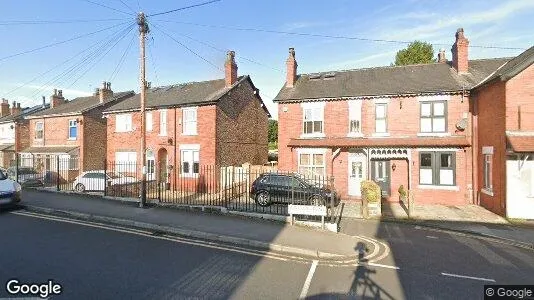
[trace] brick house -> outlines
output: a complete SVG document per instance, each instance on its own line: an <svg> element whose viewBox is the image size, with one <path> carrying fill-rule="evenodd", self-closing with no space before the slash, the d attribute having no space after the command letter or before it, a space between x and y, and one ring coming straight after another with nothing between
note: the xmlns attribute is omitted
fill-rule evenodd
<svg viewBox="0 0 534 300"><path fill-rule="evenodd" d="M146 115L147 179L165 181L177 186L177 178L189 178L193 181L198 180L199 166L235 166L245 163L262 164L267 162L268 148L268 120L269 114L250 76L237 76L237 66L234 59L235 52L229 51L225 65L225 78L207 81L186 83L148 89L146 95ZM123 171L120 166L129 163L138 163L141 156L140 146L141 132L140 95L138 94L104 110L104 115L108 120L107 160L115 164L117 170Z"/></svg>
<svg viewBox="0 0 534 300"><path fill-rule="evenodd" d="M39 172L48 171L57 171L56 158L63 159L64 163L60 165L59 171L68 170L69 178L81 171L102 169L105 156L107 130L106 121L102 116L102 110L134 94L134 91L116 93L112 92L110 83L104 82L101 88L96 89L93 95L85 97L79 97L69 101L64 98L61 90L54 90L54 94L50 98L50 108L37 112L26 117L29 121L29 146L21 150L21 165L34 166Z"/></svg>
<svg viewBox="0 0 534 300"><path fill-rule="evenodd" d="M475 116L477 120L477 145L475 153L475 159L478 163L478 180L480 188L480 204L490 210L501 215L513 218L534 219L534 64L534 47L531 48L504 64L489 77L473 89Z"/></svg>
<svg viewBox="0 0 534 300"><path fill-rule="evenodd" d="M473 158L474 133L471 89L488 77L510 58L468 60L468 42L461 28L455 34L456 40L452 48L452 61L447 61L444 50L439 51L437 63L420 65L392 66L297 75L297 65L294 49L290 48L287 60L287 74L286 83L274 100L278 104L279 132L279 169L323 176L334 176L336 188L344 199L361 199L360 182L366 179L373 179L381 186L384 199L399 201L398 189L402 185L413 192L418 203L435 203L455 205L476 203L477 187L473 185L477 181L476 162Z"/></svg>

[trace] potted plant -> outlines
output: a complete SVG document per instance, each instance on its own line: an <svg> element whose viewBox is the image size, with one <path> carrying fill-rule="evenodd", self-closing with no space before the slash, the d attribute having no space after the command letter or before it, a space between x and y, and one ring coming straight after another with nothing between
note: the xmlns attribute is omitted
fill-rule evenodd
<svg viewBox="0 0 534 300"><path fill-rule="evenodd" d="M361 182L361 191L363 204L364 216L369 217L381 217L381 191L379 186L374 181L370 180L365 180Z"/></svg>

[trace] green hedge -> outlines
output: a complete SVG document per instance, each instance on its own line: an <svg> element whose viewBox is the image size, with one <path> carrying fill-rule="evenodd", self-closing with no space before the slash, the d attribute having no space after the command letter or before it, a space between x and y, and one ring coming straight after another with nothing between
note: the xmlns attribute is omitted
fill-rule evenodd
<svg viewBox="0 0 534 300"><path fill-rule="evenodd" d="M362 198L364 198L370 203L376 203L380 202L381 198L381 191L379 185L374 182L375 181L369 180L365 180L361 182L361 188Z"/></svg>

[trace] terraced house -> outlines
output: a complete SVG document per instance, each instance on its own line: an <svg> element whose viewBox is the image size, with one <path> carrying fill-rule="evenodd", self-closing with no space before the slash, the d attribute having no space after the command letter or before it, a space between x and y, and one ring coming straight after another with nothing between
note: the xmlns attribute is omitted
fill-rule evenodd
<svg viewBox="0 0 534 300"><path fill-rule="evenodd" d="M238 76L234 51L229 51L225 64L225 78L207 81L178 84L161 87L149 88L146 95L146 103L147 179L168 183L174 186L185 181L196 183L199 179L200 166L236 166L244 163L262 164L267 162L268 148L267 134L269 113L249 75ZM124 168L132 165L136 168L140 168L141 153L140 148L141 132L140 95L138 94L104 110L108 128L107 159L120 171L125 172Z"/></svg>
<svg viewBox="0 0 534 300"><path fill-rule="evenodd" d="M478 113L482 116L483 110L474 110L473 90L511 59L509 58L480 59L470 60L468 54L469 42L462 29L458 29L452 49L452 61L447 60L445 51L441 49L436 63L420 65L395 66L324 72L309 74L298 74L295 50L291 48L286 62L287 74L286 83L274 100L278 105L279 130L279 167L284 170L291 170L323 176L334 176L335 186L345 199L357 199L361 198L360 181L373 178L381 186L383 198L392 201L399 201L399 186L412 191L418 203L461 204L480 203L481 186L479 176L483 166L479 154L482 150L476 134L481 128L477 123ZM521 101L532 103L532 94ZM477 89L477 99L484 97ZM503 128L498 128L504 135ZM480 104L486 100L479 99Z"/></svg>
<svg viewBox="0 0 534 300"><path fill-rule="evenodd" d="M69 101L64 98L61 90L54 90L54 94L50 98L50 108L41 111L28 116L30 139L29 146L21 150L21 166L33 166L38 172L55 171L63 171L64 176L77 176L80 171L103 169L105 160L107 131L106 120L102 118L102 110L134 94L134 91L114 93L109 82L103 82L101 87L95 90L93 95L85 97L79 97ZM66 162L59 165L59 170L56 162L58 158Z"/></svg>

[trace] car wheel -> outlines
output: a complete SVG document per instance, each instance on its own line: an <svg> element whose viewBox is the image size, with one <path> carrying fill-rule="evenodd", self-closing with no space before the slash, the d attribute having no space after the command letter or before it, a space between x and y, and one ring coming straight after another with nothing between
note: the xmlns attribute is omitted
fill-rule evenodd
<svg viewBox="0 0 534 300"><path fill-rule="evenodd" d="M317 206L324 205L324 201L322 201L321 197L317 195L315 195L310 198L310 205L311 205Z"/></svg>
<svg viewBox="0 0 534 300"><path fill-rule="evenodd" d="M85 190L85 186L83 184L79 183L75 186L75 190L78 192L84 192Z"/></svg>
<svg viewBox="0 0 534 300"><path fill-rule="evenodd" d="M256 201L260 206L265 207L270 205L269 197L269 193L266 191L260 191L256 196Z"/></svg>

